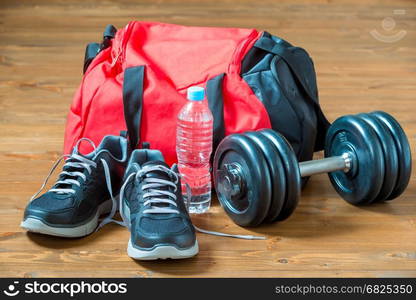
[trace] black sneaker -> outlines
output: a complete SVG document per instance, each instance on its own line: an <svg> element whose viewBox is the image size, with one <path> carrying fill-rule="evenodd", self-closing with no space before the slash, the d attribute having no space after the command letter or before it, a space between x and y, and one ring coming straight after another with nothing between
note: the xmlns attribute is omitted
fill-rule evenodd
<svg viewBox="0 0 416 300"><path fill-rule="evenodd" d="M124 183L120 192L120 213L131 234L127 249L128 255L134 259L145 260L164 259L169 258L176 259L192 257L198 253L198 245L194 229L181 194L179 173L175 164L171 169L166 164L160 151L143 149L133 151L124 178Z"/></svg>
<svg viewBox="0 0 416 300"><path fill-rule="evenodd" d="M64 237L80 237L88 235L96 229L100 215L108 213L113 216L118 206L111 192L119 190L126 165L128 153L128 144L126 138L119 136L105 136L97 149L90 139L80 139L74 148L72 154L62 156L55 164L41 188L32 198L26 208L21 226L29 231L45 234ZM46 184L52 172L63 158L67 158L62 171L53 187L41 196L37 197ZM78 152L78 146L81 141L89 141L95 150L84 156Z"/></svg>

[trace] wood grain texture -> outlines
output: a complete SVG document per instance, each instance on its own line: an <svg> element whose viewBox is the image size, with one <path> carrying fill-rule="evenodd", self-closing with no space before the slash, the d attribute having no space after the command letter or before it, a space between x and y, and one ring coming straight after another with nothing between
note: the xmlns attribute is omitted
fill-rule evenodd
<svg viewBox="0 0 416 300"><path fill-rule="evenodd" d="M192 218L196 225L208 229L241 234L258 234L268 236L266 241L247 241L199 234L200 253L196 258L182 261L136 262L126 256L127 230L116 225L108 225L97 233L82 239L63 239L25 233L19 226L25 205L30 197L39 187L53 162L61 154L65 119L73 93L80 82L85 43L100 40L102 30L109 22L120 28L133 19L150 20L188 25L254 27L271 32L307 49L314 59L323 110L331 121L340 115L381 109L391 113L402 123L414 150L416 129L415 107L416 77L416 3L411 1L362 0L358 1L235 1L120 1L88 2L79 0L59 1L29 1L1 0L0 6L0 276L39 277L53 276L170 277L174 276L225 277L371 276L416 276L416 183L413 175L408 190L394 202L365 207L354 207L343 201L334 191L325 175L314 176L303 193L300 205L293 216L285 222L252 229L240 228L231 222L216 202L209 214ZM373 28L386 35L381 26L382 19L390 16L396 20L396 27L392 32L406 29L406 37L395 43L383 43L373 38L369 33ZM405 9L405 15L394 15L394 9Z"/></svg>

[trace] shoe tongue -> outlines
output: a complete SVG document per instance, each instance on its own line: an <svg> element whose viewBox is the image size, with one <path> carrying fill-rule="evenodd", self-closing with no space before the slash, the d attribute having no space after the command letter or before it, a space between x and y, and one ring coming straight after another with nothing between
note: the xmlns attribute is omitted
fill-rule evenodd
<svg viewBox="0 0 416 300"><path fill-rule="evenodd" d="M170 180L170 178L167 172L160 170L151 170L153 171L146 172L146 177L150 177L163 179ZM145 163L142 165L142 169L146 169L146 167L161 166L165 167L169 169L169 166L163 161L156 160L152 161L149 161Z"/></svg>
<svg viewBox="0 0 416 300"><path fill-rule="evenodd" d="M161 165L166 167L169 168L168 164L166 162L158 160L151 160L153 161L149 161L143 164L142 167L146 166L155 165Z"/></svg>
<svg viewBox="0 0 416 300"><path fill-rule="evenodd" d="M75 154L82 157L87 159L89 160L93 160L94 156L95 158L96 150L86 153L80 153L78 149L74 147L74 148L71 154L73 155ZM71 156L67 159L71 160ZM74 160L74 159L72 157L72 160ZM76 162L77 161L79 160L75 160Z"/></svg>
<svg viewBox="0 0 416 300"><path fill-rule="evenodd" d="M79 172L84 173L85 169L81 167L68 166L64 166L62 171L73 172ZM55 185L55 188L76 188L76 186L77 185L68 183L66 184L60 183ZM70 179L79 180L79 176L72 176L65 174L60 176L59 180ZM74 149L72 153L72 154L76 154L82 157L89 159L86 155L82 154ZM79 160L70 157L65 161L68 162L79 162Z"/></svg>

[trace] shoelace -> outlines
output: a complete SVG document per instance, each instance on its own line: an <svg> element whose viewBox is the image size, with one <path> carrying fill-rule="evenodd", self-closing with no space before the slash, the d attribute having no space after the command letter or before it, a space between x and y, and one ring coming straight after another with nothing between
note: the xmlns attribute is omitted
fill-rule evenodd
<svg viewBox="0 0 416 300"><path fill-rule="evenodd" d="M122 186L120 190L119 199L119 211L123 220L124 221L120 224L129 228L130 226L126 220L125 214L122 203L126 187L133 177L137 180L143 179L142 189L146 191L143 195L144 205L149 207L142 212L147 213L156 213L160 214L175 213L179 214L176 202L177 198L175 194L177 187L176 185L179 179L177 174L165 166L159 165L155 166L145 166L137 172L129 174ZM147 172L160 171L167 173L170 178L174 179L174 182L165 179L146 177ZM174 190L173 192L160 189L167 186L171 186ZM169 207L161 207L156 204L170 204L176 208Z"/></svg>
<svg viewBox="0 0 416 300"><path fill-rule="evenodd" d="M65 154L59 157L54 163L39 190L31 197L30 201L36 198L42 191L45 187L51 176L54 172L57 167L63 159L67 158L67 160L62 168L68 167L72 167L78 169L86 169L90 175L92 171L92 168L96 168L97 166L95 162L82 156L78 154L78 150L79 144L83 141L87 141L93 148L96 152L96 146L90 139L86 138L81 138L74 147L74 151L70 154ZM71 178L64 178L64 179L56 181L53 188L48 191L55 192L61 194L66 194L70 193L74 195L75 191L73 188L54 188L55 186L62 185L66 185L70 186L73 184L80 186L80 182L78 180ZM86 175L79 171L73 171L71 172L63 170L59 175L58 178L61 178L61 175L65 175L68 177L74 177L76 178L81 177L85 182L86 178Z"/></svg>
<svg viewBox="0 0 416 300"><path fill-rule="evenodd" d="M96 163L80 155L74 153L69 156L69 158L64 165L64 167L72 167L78 169L86 169L89 175L91 175L92 169L97 167ZM59 176L60 179L62 175L66 175L69 177L76 177L74 178L81 177L84 181L87 179L86 175L79 171L71 171L73 172L66 171L62 171ZM61 185L69 185L76 184L79 188L81 184L79 180L68 178L63 178L65 179L56 181L55 186ZM48 191L60 193L64 194L65 193L70 193L75 194L75 190L72 188L53 188Z"/></svg>
<svg viewBox="0 0 416 300"><path fill-rule="evenodd" d="M143 194L143 198L149 200L145 200L144 205L150 207L142 212L147 213L156 213L160 214L175 213L179 214L178 210L171 207L160 207L155 204L170 204L177 208L175 191L177 190L178 174L165 166L157 165L159 166L144 166L142 169L135 173L131 173L126 179L120 190L119 199L119 209L123 222L112 220L113 221L128 228L131 226L126 221L122 203L126 186L134 176L138 180L143 177L144 183L142 188L147 191ZM242 239L259 240L263 240L266 238L262 236L244 235L236 235L224 233L202 229L194 225L193 226L198 232L218 236L237 238ZM174 182L165 179L153 178L148 178L144 176L147 172L160 171L167 173L169 177L174 179ZM174 188L174 192L165 191L159 188L170 186ZM190 188L187 184L187 189L188 199L191 199Z"/></svg>
<svg viewBox="0 0 416 300"><path fill-rule="evenodd" d="M177 208L177 204L176 202L177 198L175 194L177 190L178 177L176 173L172 171L168 168L164 166L159 165L157 166L146 166L138 172L136 174L136 178L143 178L143 184L142 188L146 191L143 195L144 202L144 206L150 207L142 212L152 214L156 213L163 214L175 213L179 214L178 209L173 209L170 207L161 207L156 204L170 204ZM153 171L160 171L164 172L168 174L170 178L172 178L176 181L174 182L164 179L157 178L145 177L146 173L152 172ZM174 188L173 192L160 189L167 186Z"/></svg>
<svg viewBox="0 0 416 300"><path fill-rule="evenodd" d="M87 138L82 138L77 141L72 154L65 154L59 157L54 163L40 188L29 200L32 201L42 192L54 171L63 159L68 158L63 167L72 167L78 169L86 169L90 176L92 172L92 169L97 167L97 163L79 154L78 149L81 142L84 141L88 142L92 147L94 153L97 149L93 141ZM82 178L84 182L88 177L80 171L67 171L63 170L59 175L58 178L63 178L60 176L65 175L73 178L66 178L56 181L53 187L48 191L60 194L74 194L77 192L72 188L55 187L59 185L66 185L70 186L74 184L80 187L82 183L77 179ZM104 169L107 186L112 202L112 207L109 215L114 216L117 210L117 202L112 193L111 178L109 167L107 163L104 159L100 159L103 165ZM98 226L97 230L106 224L112 221L110 217L105 217Z"/></svg>

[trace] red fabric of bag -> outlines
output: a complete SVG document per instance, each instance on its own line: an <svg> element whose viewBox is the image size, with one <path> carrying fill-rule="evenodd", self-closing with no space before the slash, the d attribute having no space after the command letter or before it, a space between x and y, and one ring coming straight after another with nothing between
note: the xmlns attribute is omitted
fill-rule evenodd
<svg viewBox="0 0 416 300"><path fill-rule="evenodd" d="M126 130L123 107L123 97L122 93L124 69L134 66L145 66L143 97L143 106L140 130L140 140L150 142L151 148L161 150L169 165L177 161L175 147L176 125L178 112L186 102L186 89L194 85L205 86L208 80L225 72L223 87L225 133L229 134L264 128L271 128L269 117L265 108L239 74L242 59L260 36L261 32L251 29L192 27L160 23L135 21L118 31L112 42L112 46L99 53L88 68L74 97L67 119L64 146L64 152L69 153L77 140L83 137L90 138L97 146L105 135L118 135L121 130ZM82 143L80 149L82 153L90 151L88 143Z"/></svg>

